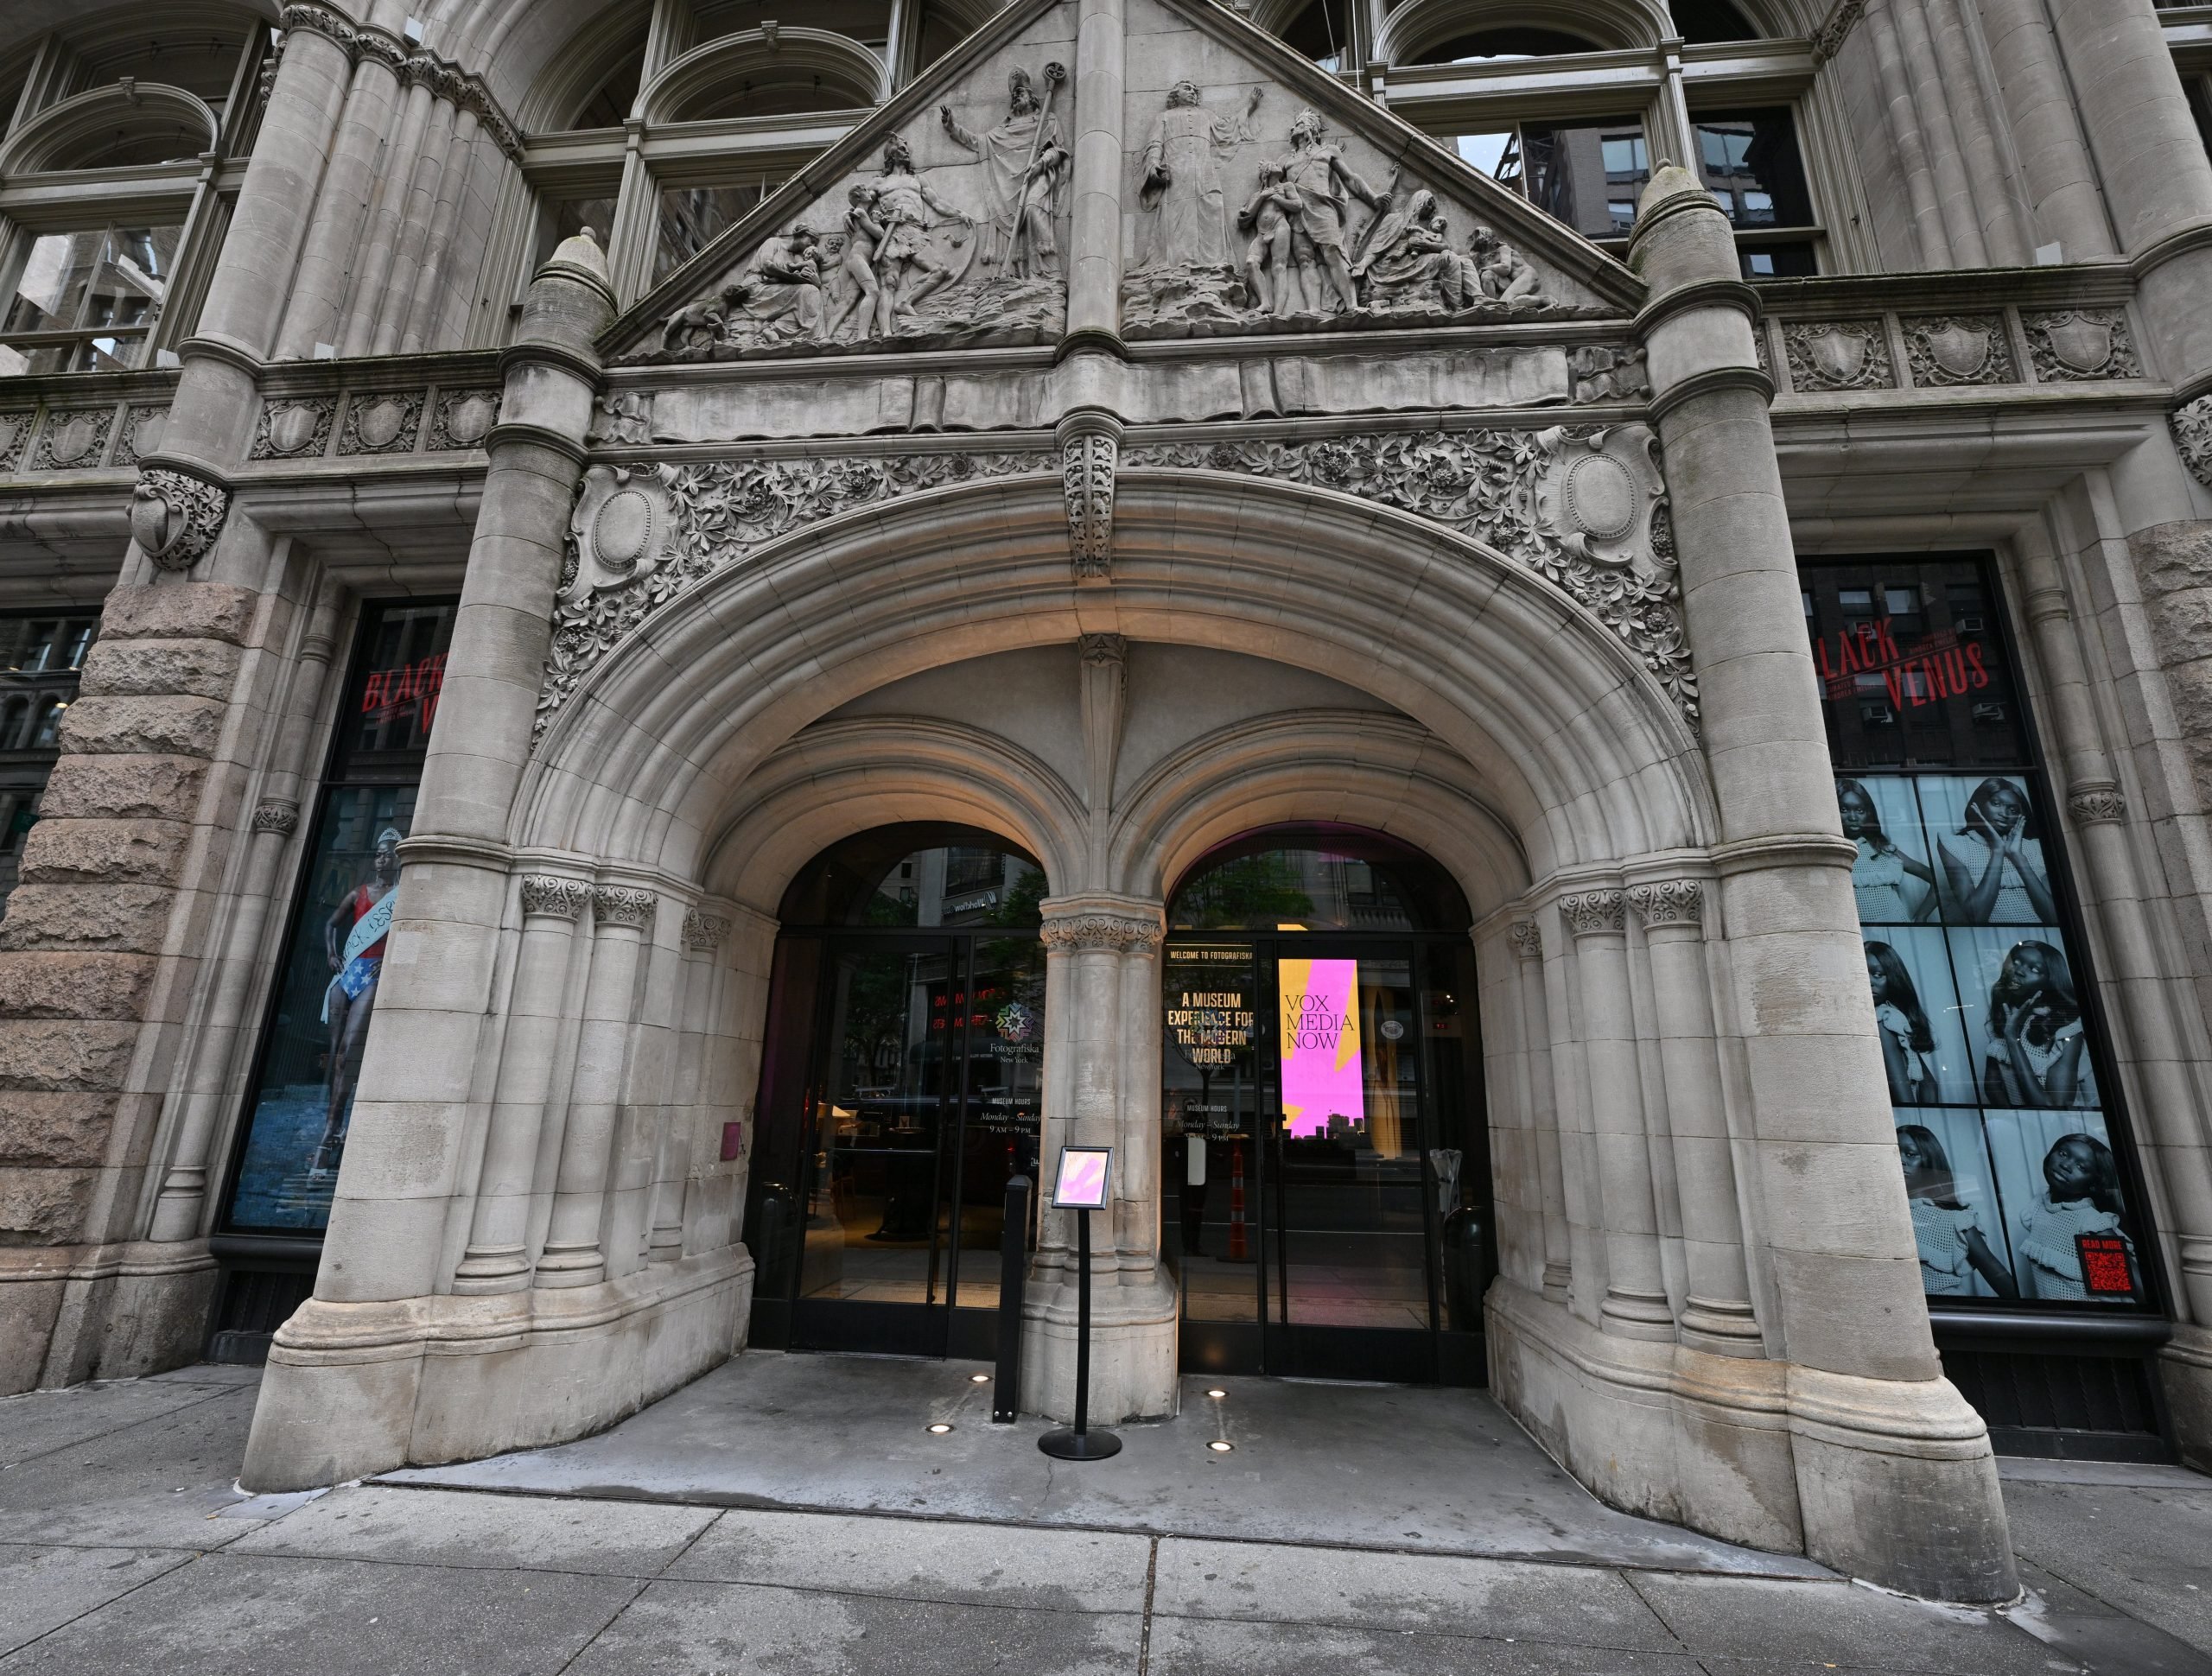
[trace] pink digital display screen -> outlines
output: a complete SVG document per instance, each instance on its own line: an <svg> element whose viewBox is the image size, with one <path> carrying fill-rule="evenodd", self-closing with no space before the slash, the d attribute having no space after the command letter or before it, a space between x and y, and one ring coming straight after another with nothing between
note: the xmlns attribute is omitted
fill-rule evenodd
<svg viewBox="0 0 2212 1676"><path fill-rule="evenodd" d="M1052 1203L1055 1208L1098 1209L1106 1206L1111 1148L1070 1147L1063 1148Z"/></svg>
<svg viewBox="0 0 2212 1676"><path fill-rule="evenodd" d="M1282 959L1279 963L1280 1053L1282 1108L1287 1133L1294 1138L1329 1134L1333 1119L1338 1129L1365 1127L1357 962L1354 958Z"/></svg>

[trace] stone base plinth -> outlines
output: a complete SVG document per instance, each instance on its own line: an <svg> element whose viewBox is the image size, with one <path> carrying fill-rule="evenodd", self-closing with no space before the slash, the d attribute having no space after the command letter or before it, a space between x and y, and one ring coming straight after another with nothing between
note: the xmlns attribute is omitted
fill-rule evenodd
<svg viewBox="0 0 2212 1676"><path fill-rule="evenodd" d="M204 1240L98 1246L0 1248L0 1396L39 1387L59 1387L90 1380L139 1377L183 1366L197 1360L205 1345L219 1273Z"/></svg>
<svg viewBox="0 0 2212 1676"><path fill-rule="evenodd" d="M472 1297L445 1295L391 1303L346 1304L310 1299L275 1336L239 1482L257 1493L318 1487L406 1465L437 1464L572 1440L602 1429L721 1362L741 1347L751 1302L754 1266L744 1247L730 1247L587 1287Z"/></svg>
<svg viewBox="0 0 2212 1676"><path fill-rule="evenodd" d="M2177 1322L2171 1327L2171 1336L2158 1357L2157 1369L2173 1430L2174 1442L2183 1463L2200 1472L2212 1473L2212 1329Z"/></svg>
<svg viewBox="0 0 2212 1676"><path fill-rule="evenodd" d="M1854 1577L1929 1598L1981 1601L2009 1599L2018 1593L1993 1457L1981 1419L1947 1381L1906 1382L1847 1378L1770 1360L1729 1356L1602 1333L1560 1305L1499 1278L1485 1300L1492 1393L1565 1468L1610 1505L1770 1551L1801 1552Z"/></svg>
<svg viewBox="0 0 2212 1676"><path fill-rule="evenodd" d="M1089 1421L1102 1425L1171 1415L1176 1409L1178 1390L1178 1305L1174 1286L1166 1274L1157 1273L1136 1285L1094 1286L1090 1362ZM1078 1303L1074 1281L1055 1278L1032 1281L1026 1302L1020 1388L1020 1411L1065 1424L1073 1420Z"/></svg>

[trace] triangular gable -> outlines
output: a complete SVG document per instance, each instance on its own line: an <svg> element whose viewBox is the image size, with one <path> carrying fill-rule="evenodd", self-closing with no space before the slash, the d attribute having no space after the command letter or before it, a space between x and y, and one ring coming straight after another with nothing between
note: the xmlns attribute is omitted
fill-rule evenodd
<svg viewBox="0 0 2212 1676"><path fill-rule="evenodd" d="M1209 0L1125 0L1122 333L1138 338L1631 314L1641 303L1642 283L1605 252L1268 35ZM628 308L601 338L617 363L671 363L1052 340L1064 330L1074 104L1074 0L1017 0ZM1337 292L1348 277L1361 302L1345 311ZM1326 131L1293 133L1310 111Z"/></svg>

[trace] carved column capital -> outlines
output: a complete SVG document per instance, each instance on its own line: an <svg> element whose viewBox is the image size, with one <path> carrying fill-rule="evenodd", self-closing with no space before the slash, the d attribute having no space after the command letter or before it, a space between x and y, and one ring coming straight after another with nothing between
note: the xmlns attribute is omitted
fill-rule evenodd
<svg viewBox="0 0 2212 1676"><path fill-rule="evenodd" d="M551 916L571 921L578 919L593 894L592 886L585 881L549 875L527 875L523 878L520 894L524 916Z"/></svg>
<svg viewBox="0 0 2212 1676"><path fill-rule="evenodd" d="M2128 809L2125 796L2115 783L2106 781L2083 781L2075 783L2069 788L2067 801L2069 811L2078 824L2115 823L2125 820Z"/></svg>
<svg viewBox="0 0 2212 1676"><path fill-rule="evenodd" d="M1694 879L1679 879L1633 886L1625 894L1646 928L1681 925L1695 925L1701 923L1703 905L1701 882Z"/></svg>
<svg viewBox="0 0 2212 1676"><path fill-rule="evenodd" d="M682 928L682 936L685 947L696 950L711 950L720 946L730 930L732 923L728 918L703 913L696 909L686 911Z"/></svg>
<svg viewBox="0 0 2212 1676"><path fill-rule="evenodd" d="M1514 945L1516 955L1522 959L1540 961L1543 956L1541 930L1533 920L1513 921L1509 927L1509 935Z"/></svg>
<svg viewBox="0 0 2212 1676"><path fill-rule="evenodd" d="M1084 409L1062 419L1055 435L1061 449L1064 486L1075 574L1079 577L1103 578L1110 574L1113 517L1118 455L1123 428L1118 418L1102 410Z"/></svg>
<svg viewBox="0 0 2212 1676"><path fill-rule="evenodd" d="M1625 892L1617 887L1571 893L1560 898L1559 906L1574 936L1622 935L1625 928Z"/></svg>
<svg viewBox="0 0 2212 1676"><path fill-rule="evenodd" d="M190 569L213 545L222 528L231 501L230 491L218 484L176 470L152 467L142 468L129 511L130 533L148 558L161 569L180 572Z"/></svg>
<svg viewBox="0 0 2212 1676"><path fill-rule="evenodd" d="M257 833L271 833L283 836L289 836L297 827L300 813L299 803L291 800L272 799L262 803L254 809L251 822L251 830Z"/></svg>
<svg viewBox="0 0 2212 1676"><path fill-rule="evenodd" d="M1048 949L1066 950L1105 949L1118 953L1150 952L1157 949L1164 936L1164 913L1160 906L1090 898L1076 898L1059 905L1046 904L1039 936Z"/></svg>
<svg viewBox="0 0 2212 1676"><path fill-rule="evenodd" d="M1080 656L1084 663L1096 666L1117 666L1126 663L1127 642L1122 634L1109 632L1086 632L1079 636Z"/></svg>
<svg viewBox="0 0 2212 1676"><path fill-rule="evenodd" d="M651 890L600 884L591 888L595 930L623 926L650 931L654 920L658 904L658 894Z"/></svg>

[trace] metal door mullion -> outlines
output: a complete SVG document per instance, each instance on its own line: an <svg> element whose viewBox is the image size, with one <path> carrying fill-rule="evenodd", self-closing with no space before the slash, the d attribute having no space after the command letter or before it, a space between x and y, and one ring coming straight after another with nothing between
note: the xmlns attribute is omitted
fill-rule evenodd
<svg viewBox="0 0 2212 1676"><path fill-rule="evenodd" d="M929 1208L931 1230L924 1308L940 1308L936 1296L940 1256L940 1224L943 1205L947 1085L950 1082L949 1059L939 1073L938 1126L932 1149L932 1177ZM958 993L959 958L950 938L942 943L948 954L948 1002ZM956 1033L948 1019L947 1047L949 1056ZM924 957L910 955L909 960Z"/></svg>
<svg viewBox="0 0 2212 1676"><path fill-rule="evenodd" d="M957 1033L960 1051L957 1099L954 1108L957 1122L953 1142L952 1197L944 1308L956 1308L964 1204L965 1145L970 1112L970 1050L969 1032L975 1007L976 939L970 936L950 940L954 968L962 980L960 993L965 996L957 1032L948 1031L948 1047ZM941 1170L944 1149L941 1137L939 1151ZM938 1209L943 1209L941 1195Z"/></svg>
<svg viewBox="0 0 2212 1676"><path fill-rule="evenodd" d="M1429 1311L1429 1330L1433 1336L1442 1329L1443 1314L1440 1285L1443 1258L1442 1235L1444 1215L1439 1203L1428 1140L1440 1138L1440 1124L1435 1106L1433 1051L1429 1037L1427 999L1430 987L1430 944L1417 941L1409 946L1408 972L1411 981L1411 1014L1416 1038L1416 1155L1421 1188L1424 1235L1424 1270Z"/></svg>

